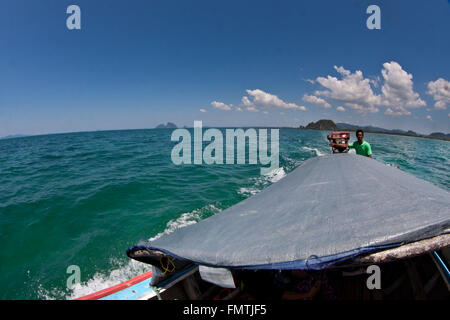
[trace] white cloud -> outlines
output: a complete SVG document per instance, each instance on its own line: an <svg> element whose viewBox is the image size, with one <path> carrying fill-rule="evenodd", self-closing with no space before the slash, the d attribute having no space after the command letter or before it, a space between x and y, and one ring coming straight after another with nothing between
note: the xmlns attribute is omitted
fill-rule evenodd
<svg viewBox="0 0 450 320"><path fill-rule="evenodd" d="M331 108L331 106L328 102L321 98L317 97L313 95L309 95L305 94L302 99L303 101L318 105L326 109Z"/></svg>
<svg viewBox="0 0 450 320"><path fill-rule="evenodd" d="M378 76L374 77L376 78L370 80L370 83L376 88L378 88L381 81L380 77Z"/></svg>
<svg viewBox="0 0 450 320"><path fill-rule="evenodd" d="M243 105L248 107L253 106L253 104L249 99L247 96L243 96L241 100L243 104Z"/></svg>
<svg viewBox="0 0 450 320"><path fill-rule="evenodd" d="M336 110L341 112L345 112L345 108L344 108L341 106L340 106L336 108Z"/></svg>
<svg viewBox="0 0 450 320"><path fill-rule="evenodd" d="M254 112L258 112L260 111L253 106L249 106L245 109L248 111Z"/></svg>
<svg viewBox="0 0 450 320"><path fill-rule="evenodd" d="M319 77L315 80L328 90L318 91L314 92L316 96L323 96L331 98L341 103L361 114L372 113L378 112L376 105L380 103L379 97L374 94L370 85L372 80L363 77L362 71L357 70L354 74L342 67L334 66L334 69L340 74L342 78L341 80L335 77L328 75L327 78Z"/></svg>
<svg viewBox="0 0 450 320"><path fill-rule="evenodd" d="M243 112L243 109L240 107L236 107L236 111L241 112Z"/></svg>
<svg viewBox="0 0 450 320"><path fill-rule="evenodd" d="M221 102L213 101L212 103L211 101L211 106L217 109L218 109L226 111L230 111L232 105L226 105L226 104Z"/></svg>
<svg viewBox="0 0 450 320"><path fill-rule="evenodd" d="M386 115L394 116L411 115L411 112L410 112L406 110L395 111L390 108L387 108L385 112Z"/></svg>
<svg viewBox="0 0 450 320"><path fill-rule="evenodd" d="M203 113L207 111L204 109L200 109L201 110L199 111Z"/></svg>
<svg viewBox="0 0 450 320"><path fill-rule="evenodd" d="M245 90L250 97L244 96L241 100L244 106L246 106L248 111L248 107L255 107L257 106L270 109L280 108L283 109L300 110L305 111L306 107L302 106L298 106L297 104L285 102L277 96L263 91L259 89L251 90Z"/></svg>
<svg viewBox="0 0 450 320"><path fill-rule="evenodd" d="M427 86L428 88L427 94L431 95L436 102L435 103L434 107L437 109L445 110L448 103L449 105L450 103L450 82L442 78L440 78L435 81L434 82L430 81Z"/></svg>
<svg viewBox="0 0 450 320"><path fill-rule="evenodd" d="M432 118L429 114L428 116L427 114L426 119L431 120L432 120Z"/></svg>
<svg viewBox="0 0 450 320"><path fill-rule="evenodd" d="M418 93L414 92L413 87L412 74L407 73L397 62L393 61L389 63L387 62L383 64L382 75L384 79L384 83L381 89L382 93L381 98L382 102L381 104L388 107L385 114L390 114L390 110L397 115L410 115L411 113L408 109L421 107L427 104L421 99Z"/></svg>
<svg viewBox="0 0 450 320"><path fill-rule="evenodd" d="M412 113L407 110L405 110L395 111L390 108L387 108L385 112L383 113L389 116L397 117L400 116L407 116L412 115L410 114Z"/></svg>
<svg viewBox="0 0 450 320"><path fill-rule="evenodd" d="M263 114L268 114L268 111L263 111Z"/></svg>
<svg viewBox="0 0 450 320"><path fill-rule="evenodd" d="M412 75L407 73L397 62L393 61L384 63L381 71L384 83L381 88L381 94L375 94L371 86L377 87L382 80L378 76L373 79L365 78L359 69L353 73L341 66L334 66L334 69L340 74L341 79L329 75L326 77L319 77L315 80L327 90L318 90L314 92L314 96L320 96L327 97L339 102L361 114L374 113L379 111L378 107L383 106L387 108L385 114L394 116L407 115L412 114L408 109L418 108L426 105L425 101L421 100L418 93L414 92L413 87ZM305 97L311 97L306 94Z"/></svg>

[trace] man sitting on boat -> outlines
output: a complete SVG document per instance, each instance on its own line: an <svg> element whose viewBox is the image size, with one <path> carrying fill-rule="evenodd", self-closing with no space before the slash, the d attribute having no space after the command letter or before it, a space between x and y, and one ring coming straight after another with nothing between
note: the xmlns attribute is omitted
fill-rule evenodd
<svg viewBox="0 0 450 320"><path fill-rule="evenodd" d="M357 142L356 140L355 142L348 144L340 144L332 142L330 144L331 147L345 148L350 147L348 148L353 148L355 149L357 154L359 155L366 156L372 158L372 154L371 147L369 143L363 140L364 136L364 131L360 129L356 131Z"/></svg>

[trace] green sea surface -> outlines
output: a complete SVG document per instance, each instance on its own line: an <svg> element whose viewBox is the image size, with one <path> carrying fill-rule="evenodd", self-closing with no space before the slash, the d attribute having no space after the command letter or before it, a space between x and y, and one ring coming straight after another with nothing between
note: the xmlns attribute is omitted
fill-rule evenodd
<svg viewBox="0 0 450 320"><path fill-rule="evenodd" d="M0 140L0 299L71 299L115 285L150 269L147 265L129 259L124 252L140 240L155 238L213 215L275 183L307 159L331 153L326 136L329 132L323 131L280 129L280 167L267 176L260 175L260 165L174 165L171 160L171 150L176 143L170 140L172 129L152 129L90 132L34 136ZM428 181L446 190L450 191L450 142L412 137L367 133L364 138L371 144L374 159ZM73 265L80 267L81 282L71 289L67 289L68 267ZM351 141L355 140L353 132Z"/></svg>

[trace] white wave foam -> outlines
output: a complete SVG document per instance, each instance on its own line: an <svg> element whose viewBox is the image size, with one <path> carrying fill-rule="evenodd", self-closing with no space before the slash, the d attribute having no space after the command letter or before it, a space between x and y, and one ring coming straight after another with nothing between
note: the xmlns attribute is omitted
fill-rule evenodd
<svg viewBox="0 0 450 320"><path fill-rule="evenodd" d="M307 151L313 151L315 152L317 156L321 156L325 155L325 154L321 152L321 151L316 148L313 148L305 146L301 148Z"/></svg>
<svg viewBox="0 0 450 320"><path fill-rule="evenodd" d="M65 292L64 292L61 290L57 289L53 289L50 291L47 290L43 288L41 284L40 283L37 287L37 292L39 299L44 300L55 300L60 299L57 297L61 297L61 298L65 296Z"/></svg>
<svg viewBox="0 0 450 320"><path fill-rule="evenodd" d="M240 188L237 192L242 195L247 196L251 196L256 194L260 192L265 187L270 183L274 183L280 180L287 175L283 167L272 170L268 175L263 175L252 179L256 181L255 182L253 186Z"/></svg>
<svg viewBox="0 0 450 320"><path fill-rule="evenodd" d="M130 259L127 264L123 265L112 271L108 274L101 273L101 272L94 274L94 276L86 282L82 283L75 284L70 295L66 296L66 299L73 299L87 295L108 288L126 281L141 274L151 270L151 266L147 264Z"/></svg>
<svg viewBox="0 0 450 320"><path fill-rule="evenodd" d="M40 284L38 285L37 293L39 298L43 300L53 300L64 299L71 300L91 294L113 286L119 284L150 270L151 270L151 266L134 260L128 260L126 264L118 262L118 259L112 259L111 264L118 266L114 270L106 274L101 272L95 273L93 277L87 281L75 284L72 289L65 289L58 288L46 289Z"/></svg>
<svg viewBox="0 0 450 320"><path fill-rule="evenodd" d="M258 193L260 190L254 187L250 187L246 188L244 187L238 190L238 193L245 196L250 196Z"/></svg>
<svg viewBox="0 0 450 320"><path fill-rule="evenodd" d="M205 212L211 212L216 213L220 211L219 209L211 204L206 206L199 209L196 209L191 212L183 213L179 218L170 220L167 224L164 231L147 240L153 241L159 238L164 235L169 234L180 228L196 223L203 219Z"/></svg>
<svg viewBox="0 0 450 320"><path fill-rule="evenodd" d="M285 176L286 176L286 171L285 173L284 168L280 167L282 168L279 168L275 169L268 174L267 177L270 182L274 183L280 180Z"/></svg>

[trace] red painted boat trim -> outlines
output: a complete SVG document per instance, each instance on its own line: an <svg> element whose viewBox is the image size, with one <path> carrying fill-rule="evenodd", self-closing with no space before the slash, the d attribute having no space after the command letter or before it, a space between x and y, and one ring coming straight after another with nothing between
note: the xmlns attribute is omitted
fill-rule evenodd
<svg viewBox="0 0 450 320"><path fill-rule="evenodd" d="M122 290L133 285L149 278L152 276L152 271L149 271L145 273L119 284L112 287L108 288L102 290L85 296L74 299L75 300L96 300L101 298L112 294Z"/></svg>

